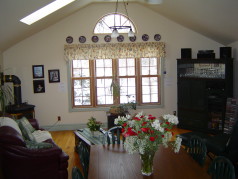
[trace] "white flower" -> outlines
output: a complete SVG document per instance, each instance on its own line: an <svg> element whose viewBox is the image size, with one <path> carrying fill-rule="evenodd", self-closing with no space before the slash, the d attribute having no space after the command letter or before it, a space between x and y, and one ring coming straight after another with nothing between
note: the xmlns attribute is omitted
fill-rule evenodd
<svg viewBox="0 0 238 179"><path fill-rule="evenodd" d="M176 125L179 123L178 120L177 116L176 116L169 114L165 114L167 115L163 115L163 118L169 122Z"/></svg>
<svg viewBox="0 0 238 179"><path fill-rule="evenodd" d="M160 121L159 120L155 120L152 124L151 126L155 128L157 130L158 130L163 133L164 131L164 127L163 129L160 125Z"/></svg>
<svg viewBox="0 0 238 179"><path fill-rule="evenodd" d="M114 124L118 125L120 122L123 123L127 121L130 117L130 115L128 119L128 114L125 118L125 116L117 116L119 117L114 120Z"/></svg>
<svg viewBox="0 0 238 179"><path fill-rule="evenodd" d="M177 153L179 152L181 146L182 138L178 137L177 137L175 142L174 145L174 152Z"/></svg>
<svg viewBox="0 0 238 179"><path fill-rule="evenodd" d="M135 117L141 118L139 117L143 116L143 111L142 111L138 113L137 113Z"/></svg>

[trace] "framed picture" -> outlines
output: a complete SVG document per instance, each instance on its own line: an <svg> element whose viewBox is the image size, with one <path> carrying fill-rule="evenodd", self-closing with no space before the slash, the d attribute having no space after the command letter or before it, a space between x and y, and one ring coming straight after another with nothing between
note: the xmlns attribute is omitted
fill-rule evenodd
<svg viewBox="0 0 238 179"><path fill-rule="evenodd" d="M32 68L33 72L33 76L34 80L36 78L44 78L44 66L42 65L33 65Z"/></svg>
<svg viewBox="0 0 238 179"><path fill-rule="evenodd" d="M48 70L49 82L50 83L55 83L60 82L60 73L58 69L54 69L52 70Z"/></svg>
<svg viewBox="0 0 238 179"><path fill-rule="evenodd" d="M44 80L33 80L33 85L34 93L45 93L45 84Z"/></svg>

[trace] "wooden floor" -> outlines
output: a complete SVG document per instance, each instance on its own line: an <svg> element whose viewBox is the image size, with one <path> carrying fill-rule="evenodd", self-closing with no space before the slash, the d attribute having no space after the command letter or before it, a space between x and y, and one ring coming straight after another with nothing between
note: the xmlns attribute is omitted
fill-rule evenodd
<svg viewBox="0 0 238 179"><path fill-rule="evenodd" d="M73 131L51 131L51 132L53 139L58 146L62 148L62 150L66 152L69 156L68 167L68 179L71 179L72 177L71 173L73 165L74 166L79 166L77 167L81 168L79 161L78 155L75 151L74 153L75 141L75 140ZM177 128L173 128L174 136L175 136L178 134L188 132L188 130L181 129Z"/></svg>

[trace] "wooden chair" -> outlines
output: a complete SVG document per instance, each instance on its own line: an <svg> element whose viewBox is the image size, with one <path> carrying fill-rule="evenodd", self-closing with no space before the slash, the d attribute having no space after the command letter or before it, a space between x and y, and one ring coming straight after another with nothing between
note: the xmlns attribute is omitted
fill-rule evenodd
<svg viewBox="0 0 238 179"><path fill-rule="evenodd" d="M72 179L84 179L84 178L81 172L78 167L74 166L72 170Z"/></svg>
<svg viewBox="0 0 238 179"><path fill-rule="evenodd" d="M233 165L229 159L223 156L217 156L212 162L209 167L208 172L212 177L212 179L235 179L235 170Z"/></svg>
<svg viewBox="0 0 238 179"><path fill-rule="evenodd" d="M188 142L188 145L186 146L186 150L193 158L195 160L202 166L204 165L206 158L207 151L206 146L204 142L200 137L196 136L192 136Z"/></svg>
<svg viewBox="0 0 238 179"><path fill-rule="evenodd" d="M107 137L107 143L110 144L115 144L115 143L119 144L121 143L121 139L120 137L121 135L121 131L122 127L120 126L116 126L111 128L107 131L106 135Z"/></svg>

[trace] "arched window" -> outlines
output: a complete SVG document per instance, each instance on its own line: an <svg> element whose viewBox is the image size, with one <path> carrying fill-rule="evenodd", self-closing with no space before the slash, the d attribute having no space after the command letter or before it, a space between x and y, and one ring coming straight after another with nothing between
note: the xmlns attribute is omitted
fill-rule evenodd
<svg viewBox="0 0 238 179"><path fill-rule="evenodd" d="M97 34L105 34L112 33L112 30L114 30L109 28L112 26L131 26L133 32L135 33L136 31L136 29L133 23L126 15L118 13L112 13L104 16L100 19L99 20L94 29L94 33ZM118 29L118 32L121 33L128 33L130 29Z"/></svg>

